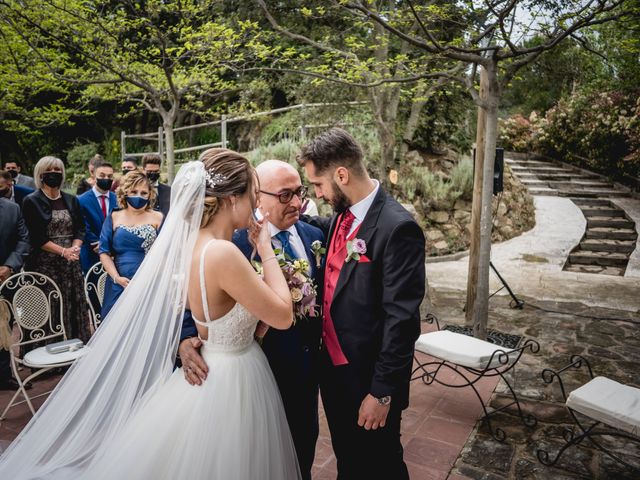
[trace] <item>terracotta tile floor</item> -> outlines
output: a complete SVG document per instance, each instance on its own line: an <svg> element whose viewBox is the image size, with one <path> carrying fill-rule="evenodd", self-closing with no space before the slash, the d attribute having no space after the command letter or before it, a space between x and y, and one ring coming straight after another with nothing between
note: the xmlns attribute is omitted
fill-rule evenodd
<svg viewBox="0 0 640 480"><path fill-rule="evenodd" d="M448 475L482 411L476 396L470 388L452 389L437 385L425 385L419 379L411 384L409 408L403 412L402 433L402 442L405 448L405 458L412 480L461 480L465 478L458 475ZM321 428L312 475L315 480L336 479L336 461L331 445L329 433L323 410L320 414ZM10 410L5 421L0 424L0 451L4 449L17 435L32 416L24 404ZM480 380L478 386L485 404L488 402L497 384L497 378ZM34 382L34 388L29 392L36 394L50 390L61 377L57 376ZM0 408L3 409L10 399L12 392L0 391ZM34 401L34 406L38 407L43 403L45 396ZM424 324L423 331L427 331L433 327Z"/></svg>

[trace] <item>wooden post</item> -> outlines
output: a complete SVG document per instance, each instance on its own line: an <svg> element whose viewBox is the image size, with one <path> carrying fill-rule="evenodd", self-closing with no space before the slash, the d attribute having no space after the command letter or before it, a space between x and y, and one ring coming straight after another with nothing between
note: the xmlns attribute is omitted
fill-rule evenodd
<svg viewBox="0 0 640 480"><path fill-rule="evenodd" d="M121 162L125 160L124 159L126 155L126 145L125 147L126 135L125 133L122 129L121 132L121 136L120 134L121 140Z"/></svg>
<svg viewBox="0 0 640 480"><path fill-rule="evenodd" d="M473 326L473 311L477 293L480 235L480 227L484 163L485 125L486 113L483 108L478 107L477 120L477 127L474 168L474 182L472 204L472 211L470 227L470 248L468 272L467 285L467 294L465 318L467 326ZM486 99L487 81L486 71L482 68L480 78L480 97L483 101Z"/></svg>
<svg viewBox="0 0 640 480"><path fill-rule="evenodd" d="M164 158L164 145L163 138L164 134L163 127L161 126L159 127L158 128L158 153L161 158L161 162Z"/></svg>
<svg viewBox="0 0 640 480"><path fill-rule="evenodd" d="M227 148L227 117L226 115L222 115L221 120L222 118L221 125L221 140L222 148Z"/></svg>

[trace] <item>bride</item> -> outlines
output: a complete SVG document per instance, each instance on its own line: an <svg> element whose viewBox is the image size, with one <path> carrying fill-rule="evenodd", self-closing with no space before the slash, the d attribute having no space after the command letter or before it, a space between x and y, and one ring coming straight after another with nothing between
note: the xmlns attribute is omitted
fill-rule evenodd
<svg viewBox="0 0 640 480"><path fill-rule="evenodd" d="M0 477L14 480L35 478L152 479L283 479L300 478L296 455L276 384L263 353L252 338L259 318L273 328L288 329L293 319L290 293L273 251L268 228L251 220L259 187L253 169L245 158L232 151L209 150L203 153L200 161L183 165L172 187L171 210L160 234L138 272L87 346L87 354L75 363L25 429L0 458ZM188 302L203 342L202 354L211 372L202 386L190 386L180 369L172 370L185 303ZM263 261L264 279L258 277L244 256L230 241L234 230L251 226L253 240Z"/></svg>

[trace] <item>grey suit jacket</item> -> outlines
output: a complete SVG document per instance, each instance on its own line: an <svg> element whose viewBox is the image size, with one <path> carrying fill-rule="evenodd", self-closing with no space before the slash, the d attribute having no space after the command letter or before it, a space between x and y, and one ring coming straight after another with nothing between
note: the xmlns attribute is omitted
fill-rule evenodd
<svg viewBox="0 0 640 480"><path fill-rule="evenodd" d="M20 207L16 204L5 198L0 198L0 265L10 267L16 272L20 270L24 264L25 260L29 253L30 247L28 231L22 216Z"/></svg>
<svg viewBox="0 0 640 480"><path fill-rule="evenodd" d="M33 178L29 176L21 174L18 174L18 175L15 180L16 185L18 185L30 188L35 190L36 186Z"/></svg>

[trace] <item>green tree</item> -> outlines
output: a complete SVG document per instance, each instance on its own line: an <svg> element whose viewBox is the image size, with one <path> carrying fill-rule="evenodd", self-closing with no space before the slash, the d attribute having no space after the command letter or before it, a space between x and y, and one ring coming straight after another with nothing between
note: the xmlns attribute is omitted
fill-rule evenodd
<svg viewBox="0 0 640 480"><path fill-rule="evenodd" d="M276 31L297 42L315 48L326 61L323 65L309 65L302 73L325 79L359 84L371 88L383 85L437 78L452 80L464 86L478 107L477 147L472 220L472 237L467 288L468 322L473 324L476 337L486 337L489 289L489 263L491 244L491 207L493 162L487 160L495 156L498 111L504 90L521 68L536 60L544 52L552 50L568 36L581 40L580 32L591 26L604 24L624 16L629 3L624 0L568 0L564 2L551 2L547 0L504 0L416 3L412 1L334 0L320 10L315 2L299 2L298 12L302 15L342 15L344 20L334 23L341 25L352 23L361 33L352 38L352 29L316 40L306 31L298 31L280 23L272 15L266 0L257 0ZM353 48L385 53L390 45L400 45L400 50L391 57L394 70L389 68L389 56L374 54L363 63L354 55ZM520 40L534 36L541 38L537 46L524 46ZM378 94L377 98L393 112L393 98Z"/></svg>
<svg viewBox="0 0 640 480"><path fill-rule="evenodd" d="M241 50L242 45L259 36L252 23L239 21L232 25L221 13L219 2L203 2L196 0L158 0L111 2L68 0L5 0L0 3L0 18L14 33L22 49L33 51L39 61L38 69L45 68L58 83L82 87L84 97L135 103L160 116L164 128L169 179L174 177L174 126L182 110L201 111L207 98L220 98L237 88L235 70L247 61Z"/></svg>

